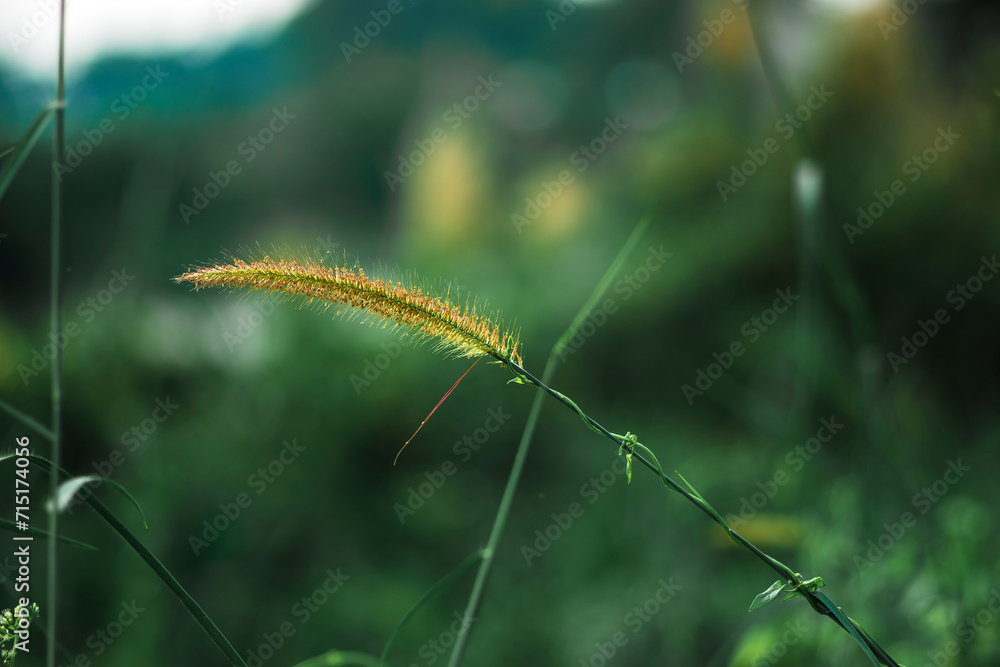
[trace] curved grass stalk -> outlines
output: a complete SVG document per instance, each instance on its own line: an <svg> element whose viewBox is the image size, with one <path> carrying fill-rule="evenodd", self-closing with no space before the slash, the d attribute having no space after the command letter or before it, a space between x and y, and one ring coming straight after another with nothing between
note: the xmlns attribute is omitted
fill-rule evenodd
<svg viewBox="0 0 1000 667"><path fill-rule="evenodd" d="M38 421L14 407L2 399L0 399L0 409L2 409L19 421L33 429L51 442L54 436L50 429L39 423Z"/></svg>
<svg viewBox="0 0 1000 667"><path fill-rule="evenodd" d="M35 536L45 539L51 538L51 535L46 530L30 527L25 530L17 527L16 522L11 520L0 518L0 529L14 533ZM98 551L97 547L59 534L57 539L64 544L87 550Z"/></svg>
<svg viewBox="0 0 1000 667"><path fill-rule="evenodd" d="M686 489L668 477L651 451L633 438L612 433L580 409L575 403L560 392L556 391L514 362L508 362L509 369L525 384L529 384L549 394L578 414L588 427L610 439L630 457L634 457L647 468L658 475L665 486L683 496L720 525L735 542L748 550L779 574L790 585L785 591L804 596L816 613L828 616L853 637L877 667L881 663L890 667L900 667L863 629L850 619L826 595L815 591L823 581L818 577L807 580L784 564L764 552L743 537L727 524L721 515L682 477ZM454 663L449 667L458 667Z"/></svg>
<svg viewBox="0 0 1000 667"><path fill-rule="evenodd" d="M57 101L53 101L41 110L18 144L0 153L0 157L4 160L0 169L0 200L2 198L41 135L47 127L53 116L61 104Z"/></svg>
<svg viewBox="0 0 1000 667"><path fill-rule="evenodd" d="M397 625L386 642L379 660L379 667L387 667L386 659L390 649L397 635L411 618L425 605L435 599L463 575L471 567L490 554L485 548L472 554L461 563L451 572L443 577L430 588L414 605L404 616Z"/></svg>

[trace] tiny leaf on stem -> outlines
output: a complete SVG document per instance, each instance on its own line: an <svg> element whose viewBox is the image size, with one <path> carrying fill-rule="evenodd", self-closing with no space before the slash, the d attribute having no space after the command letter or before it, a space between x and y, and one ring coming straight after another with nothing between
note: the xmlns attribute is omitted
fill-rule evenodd
<svg viewBox="0 0 1000 667"><path fill-rule="evenodd" d="M775 600L782 591L784 586L783 582L781 580L777 580L765 591L758 594L753 601L749 609L750 613Z"/></svg>

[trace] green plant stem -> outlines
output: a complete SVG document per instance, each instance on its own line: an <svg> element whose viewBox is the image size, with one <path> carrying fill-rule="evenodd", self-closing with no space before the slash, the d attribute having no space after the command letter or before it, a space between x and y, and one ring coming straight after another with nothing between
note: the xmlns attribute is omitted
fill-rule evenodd
<svg viewBox="0 0 1000 667"><path fill-rule="evenodd" d="M776 60L766 45L767 40L764 32L766 20L759 12L760 3L770 7L771 3L752 2L747 9L751 32L767 84L779 112L785 112L793 107L790 95L780 76ZM828 616L854 637L874 661L873 654L886 665L897 666L896 662L861 628L842 613L825 594L809 591L803 595L816 612ZM804 160L816 155L816 148L809 128L797 133L792 144L794 158L793 163L801 165ZM831 285L847 284L846 294L841 295L849 312L853 315L857 314L861 300L856 289L852 289L853 279L837 281L831 281ZM809 203L812 209L803 212L803 219L815 225L820 205L820 190ZM832 272L844 273L836 262L827 262L827 269ZM806 254L815 251L807 242L804 247ZM797 385L796 390L797 403L802 403L801 394ZM806 235L815 230L804 228Z"/></svg>
<svg viewBox="0 0 1000 667"><path fill-rule="evenodd" d="M761 551L718 518L706 505L702 500L692 494L668 477L662 476L664 483L694 504L728 532L733 539L756 555L784 578L793 581L797 584L802 583L796 574L789 568ZM613 434L592 418L584 413L571 401L561 393L552 389L543 381L536 378L522 367L512 361L508 364L515 373L523 376L530 383L546 392L571 409L575 411L595 430L609 438L619 446L624 445L631 455L652 471L659 475L659 469L640 453L634 450L631 445Z"/></svg>
<svg viewBox="0 0 1000 667"><path fill-rule="evenodd" d="M775 56L766 46L768 42L766 31L767 18L762 15L762 7L766 10L773 10L773 3L756 0L748 4L747 15L752 35L766 83L780 114L794 110L795 105L781 77ZM801 158L813 156L816 154L809 127L804 127L795 137L791 145L795 157L793 164L797 163Z"/></svg>
<svg viewBox="0 0 1000 667"><path fill-rule="evenodd" d="M51 196L50 287L50 305L51 333L53 340L57 340L62 327L60 278L61 272L61 176L53 171ZM48 564L47 606L45 613L47 621L46 662L49 667L56 667L58 558L59 545L58 524L58 512L54 508L49 513L48 527L51 538L48 542L47 560ZM50 481L50 490L53 500L57 497L60 480L59 476L61 435L62 383L62 347L56 344L52 367L51 405L52 459L53 465ZM62 162L64 151L65 81L65 0L59 0L59 39L55 125L53 155L55 163Z"/></svg>
<svg viewBox="0 0 1000 667"><path fill-rule="evenodd" d="M41 424L36 420L9 404L0 398L0 408L7 412L12 416L33 429L50 441L53 439L53 434L47 427Z"/></svg>
<svg viewBox="0 0 1000 667"><path fill-rule="evenodd" d="M387 667L386 658L395 639L406 624L422 607L439 596L442 592L448 588L470 568L484 557L485 550L479 550L467 558L452 571L441 579L424 594L404 616L397 625L386 642L378 663L378 667Z"/></svg>
<svg viewBox="0 0 1000 667"><path fill-rule="evenodd" d="M483 556L464 615L463 620L449 663L449 667L458 667L463 659L473 625L476 621L497 549L501 540L528 452L536 424L539 417L544 395L539 393L533 402L504 492ZM546 365L543 377L548 381L554 372L556 364L556 355L554 349Z"/></svg>
<svg viewBox="0 0 1000 667"><path fill-rule="evenodd" d="M539 393L534 400L524 429L511 473L490 536L467 607L461 628L449 662L449 667L458 667L462 662L473 624L479 609L492 566L493 557L497 550L534 432L545 394ZM556 367L557 357L561 357L566 346L618 273L625 259L633 249L649 224L648 216L644 216L637 224L616 257L579 312L551 350L543 374L544 381L549 383Z"/></svg>
<svg viewBox="0 0 1000 667"><path fill-rule="evenodd" d="M561 393L548 386L550 369L548 364L543 379L539 380L515 362L507 360L507 366L519 377L550 395L578 414L592 429L609 438L619 447L623 447L646 467L658 475L666 486L677 492L694 504L714 521L724 528L733 540L746 548L780 575L797 589L805 583L800 575L761 550L737 533L701 497L690 492L662 473L659 466L655 465L635 449L628 439L612 433L580 409L576 404ZM815 612L829 617L851 635L859 639L887 666L898 667L897 663L862 629L839 610L825 594L803 590L803 595Z"/></svg>

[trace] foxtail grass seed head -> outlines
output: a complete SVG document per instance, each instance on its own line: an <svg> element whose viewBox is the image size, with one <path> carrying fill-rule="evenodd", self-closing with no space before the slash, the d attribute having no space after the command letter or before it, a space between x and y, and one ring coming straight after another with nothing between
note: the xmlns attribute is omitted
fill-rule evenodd
<svg viewBox="0 0 1000 667"><path fill-rule="evenodd" d="M476 305L461 307L418 286L367 276L361 267L329 266L321 261L273 258L265 254L262 258L249 261L233 258L230 263L205 266L176 277L174 281L192 283L195 289L214 287L268 292L278 297L296 298L324 309L338 305L354 308L350 315L362 314L370 324L381 323L414 335L420 340L436 340L435 348L456 356L473 357L488 355L500 361L521 363L517 333L501 327L497 317L478 312Z"/></svg>

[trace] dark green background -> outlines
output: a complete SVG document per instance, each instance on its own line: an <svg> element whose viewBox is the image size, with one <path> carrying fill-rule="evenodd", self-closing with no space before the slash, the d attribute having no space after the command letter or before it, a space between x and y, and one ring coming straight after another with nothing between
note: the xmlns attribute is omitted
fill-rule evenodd
<svg viewBox="0 0 1000 667"><path fill-rule="evenodd" d="M396 623L422 593L486 541L534 393L498 366L477 365L392 467L396 451L469 363L442 357L381 330L284 304L264 318L259 299L193 292L170 281L186 268L247 246L355 253L364 267L385 265L487 300L520 328L526 368L540 374L550 347L583 303L641 216L651 225L615 280L639 279L652 246L673 255L637 289L611 286L613 309L559 368L553 383L614 432L632 431L726 515L774 493L741 532L799 572L825 577L827 593L903 664L922 666L953 642L960 651L947 665L996 664L1000 617L987 611L971 638L962 623L998 596L997 469L1000 282L990 281L959 311L947 296L999 251L1000 63L997 13L990 3L926 3L897 31L882 35L891 6L847 17L792 2L759 6L759 43L775 62L768 81L744 13L737 5L630 1L580 7L552 30L544 13L555 5L521 2L410 2L350 64L339 47L385 3L319 3L274 39L205 58L159 56L105 60L68 86L67 143L74 148L106 118L115 126L65 179L64 315L81 326L65 347L64 466L81 475L120 461L111 474L139 499L151 524L147 534L127 503L105 488L99 491L203 606L244 656L289 621L295 632L265 665L289 665L336 647L378 654ZM616 449L551 400L545 407L468 655L468 665L600 665L598 646L622 632L628 640L609 665L863 665L866 659L850 637L797 600L748 614L749 601L773 582L773 574L643 469L595 494L591 481L614 464ZM62 524L67 534L100 547L98 553L62 548L60 643L100 665L222 665L223 658L149 569L88 510L76 509ZM45 423L49 409L48 369L24 382L18 369L47 344L50 141L45 135L0 208L0 396ZM428 642L447 634L471 587L471 574L414 618L389 656L393 666L443 664ZM0 143L14 144L53 89L0 73ZM448 137L402 186L390 190L384 174L439 126ZM539 218L519 231L510 217L568 168L575 180ZM189 225L178 209L234 158L243 169ZM583 173L570 156L619 114L632 125ZM780 148L724 202L716 184L773 136ZM807 154L823 180L819 215L797 214L795 182ZM726 8L737 18L680 73L673 56ZM887 359L942 307L951 319L896 373ZM899 178L907 189L864 234L850 239L844 228ZM735 341L746 351L690 405L682 390ZM189 541L242 492L253 502L197 556ZM491 73L502 85L455 131L443 116ZM834 93L788 141L774 124L808 98L813 85ZM238 147L285 107L296 118L249 164ZM404 524L394 509L449 461L456 470ZM743 329L786 288L800 299L753 343ZM903 164L932 145L940 127L961 135L916 182ZM583 512L529 567L523 553L574 502ZM113 105L157 65L169 75L125 118ZM260 492L250 477L293 440L306 449ZM322 585L329 569L350 577L305 623L297 603ZM122 437L154 414L158 398L179 407L138 447ZM958 461L971 468L931 506L913 500ZM471 456L455 445L484 426L492 408L511 415ZM133 601L143 610L110 646L92 638ZM662 580L682 587L636 631L633 610L655 596ZM844 428L800 466L795 454L831 417ZM41 454L49 443L5 414L0 420L0 449L26 433ZM135 277L98 312L87 305L122 270ZM44 601L43 545L37 543L32 582ZM44 479L35 475L33 521L41 527ZM13 466L5 466L0 507L11 508ZM32 653L17 664L42 664L41 630ZM389 360L369 386L352 379ZM802 636L787 648L781 638L791 626ZM12 605L7 582L0 607Z"/></svg>

